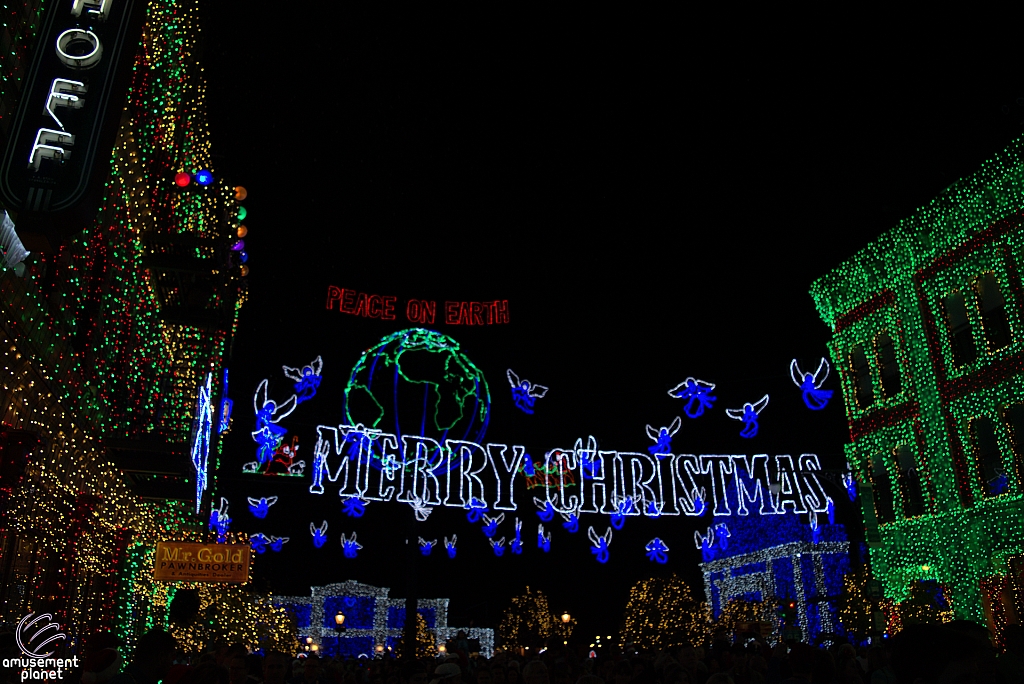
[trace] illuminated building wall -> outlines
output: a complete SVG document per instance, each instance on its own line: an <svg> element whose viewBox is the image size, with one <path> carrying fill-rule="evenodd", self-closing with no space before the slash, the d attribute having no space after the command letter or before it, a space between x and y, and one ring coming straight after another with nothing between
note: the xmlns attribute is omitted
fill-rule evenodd
<svg viewBox="0 0 1024 684"><path fill-rule="evenodd" d="M1009 562L1024 549L1024 316L1024 295L1018 265L1023 251L1024 167L1019 139L972 175L960 181L812 285L811 292L821 318L834 330L829 350L841 378L851 437L845 453L857 480L873 572L883 582L887 598L905 600L912 579L933 579L947 587L957 617L983 621L990 598L984 588L1002 586L995 578L1007 576Z"/></svg>
<svg viewBox="0 0 1024 684"><path fill-rule="evenodd" d="M18 104L23 87L24 76L29 62L29 56L35 44L40 25L40 15L43 4L42 0L6 0L0 3L0 147L5 143L13 115Z"/></svg>
<svg viewBox="0 0 1024 684"><path fill-rule="evenodd" d="M0 412L3 465L0 474L0 618L11 621L30 611L50 611L72 632L82 635L125 609L145 617L146 606L132 605L119 587L141 571L131 559L146 558L142 550L159 538L198 539L206 535L204 519L195 515L195 473L188 455L199 386L209 373L220 379L245 292L244 271L231 249L245 229L239 226L236 191L219 180L206 188L177 188L175 173L210 168L210 137L205 118L205 81L193 52L198 34L198 3L186 0L150 0L125 107L117 109L122 123L111 157L104 197L91 227L65 241L57 252L28 256L24 278L9 270L0 271ZM209 468L215 473L220 444L214 437Z"/></svg>
<svg viewBox="0 0 1024 684"><path fill-rule="evenodd" d="M405 622L405 599L388 598L390 589L350 581L312 588L310 597L292 596L273 597L274 606L282 607L295 618L300 642L310 648L314 645L321 654L327 656L372 657L376 654L397 654ZM417 612L424 617L428 630L434 637L438 646L442 646L450 639L454 639L459 631L465 632L470 640L479 640L481 654L489 659L493 654L494 634L492 629L448 627L447 622L448 599L418 599ZM342 630L337 629L336 616L339 612L345 617Z"/></svg>

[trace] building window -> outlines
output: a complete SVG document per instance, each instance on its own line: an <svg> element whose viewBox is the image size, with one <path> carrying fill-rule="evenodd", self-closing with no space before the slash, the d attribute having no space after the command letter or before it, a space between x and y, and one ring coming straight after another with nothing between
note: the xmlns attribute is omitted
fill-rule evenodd
<svg viewBox="0 0 1024 684"><path fill-rule="evenodd" d="M957 290L944 299L944 307L948 326L950 330L954 364L960 366L971 363L976 359L976 351L971 331L964 296Z"/></svg>
<svg viewBox="0 0 1024 684"><path fill-rule="evenodd" d="M925 506L920 474L914 456L913 452L909 446L902 445L895 450L896 462L898 469L898 481L903 500L905 517L912 517L921 515L925 513Z"/></svg>
<svg viewBox="0 0 1024 684"><path fill-rule="evenodd" d="M875 348L880 370L881 389L883 398L888 398L899 394L902 390L902 385L899 366L893 341L888 333L882 332L875 339Z"/></svg>
<svg viewBox="0 0 1024 684"><path fill-rule="evenodd" d="M981 417L970 420L969 431L977 470L985 496L996 496L1006 492L1008 485L1008 479L1004 469L994 428L993 421L987 417Z"/></svg>
<svg viewBox="0 0 1024 684"><path fill-rule="evenodd" d="M857 344L852 349L850 355L850 363L853 373L855 388L855 398L857 406L863 410L870 406L874 399L870 368L863 345Z"/></svg>
<svg viewBox="0 0 1024 684"><path fill-rule="evenodd" d="M1015 404L1004 408L1003 419L1009 431L1011 444L1018 483L1024 481L1024 404Z"/></svg>
<svg viewBox="0 0 1024 684"><path fill-rule="evenodd" d="M989 350L994 351L1007 346L1010 342L1010 329L1006 311L1005 302L997 280L992 273L987 273L977 279L974 285L978 298L982 315L982 322Z"/></svg>
<svg viewBox="0 0 1024 684"><path fill-rule="evenodd" d="M872 468L872 484L876 514L879 523L893 522L895 518L891 482L884 456L881 454L877 454L871 458Z"/></svg>

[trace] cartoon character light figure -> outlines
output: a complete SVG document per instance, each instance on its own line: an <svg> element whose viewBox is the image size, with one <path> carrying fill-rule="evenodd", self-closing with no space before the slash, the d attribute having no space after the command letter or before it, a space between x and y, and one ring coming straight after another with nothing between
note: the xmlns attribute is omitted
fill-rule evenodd
<svg viewBox="0 0 1024 684"><path fill-rule="evenodd" d="M681 383L668 392L669 396L680 399L685 400L684 413L690 418L696 418L701 416L706 409L710 409L717 398L709 393L717 386L713 383L689 377Z"/></svg>
<svg viewBox="0 0 1024 684"><path fill-rule="evenodd" d="M814 374L801 372L796 359L791 360L790 371L794 383L801 389L804 403L810 410L821 410L825 408L832 396L833 391L819 389L828 377L830 368L828 361L823 356Z"/></svg>
<svg viewBox="0 0 1024 684"><path fill-rule="evenodd" d="M511 369L507 369L507 376L512 388L512 394L515 405L525 413L530 415L534 414L534 406L537 398L543 398L548 390L548 388L544 386L534 384L525 379L521 380Z"/></svg>
<svg viewBox="0 0 1024 684"><path fill-rule="evenodd" d="M651 455L666 455L672 453L671 439L677 433L681 426L681 419L677 416L671 424L667 427L662 427L656 430L649 425L646 426L647 436L656 443L647 449Z"/></svg>
<svg viewBox="0 0 1024 684"><path fill-rule="evenodd" d="M665 543L661 539L656 537L645 546L646 556L649 560L662 564L667 563L667 553L669 549Z"/></svg>
<svg viewBox="0 0 1024 684"><path fill-rule="evenodd" d="M296 404L312 399L315 395L321 381L322 367L323 363L320 355L314 361L301 369L283 366L284 375L295 382Z"/></svg>
<svg viewBox="0 0 1024 684"><path fill-rule="evenodd" d="M297 405L297 400L294 394L280 405L267 397L268 385L268 380L264 379L258 386L254 398L254 407L256 414L256 429L251 434L258 445L257 452L257 462L259 466L265 466L270 463L274 453L282 442L287 430L277 424L294 410Z"/></svg>
<svg viewBox="0 0 1024 684"><path fill-rule="evenodd" d="M595 555L597 561L602 564L606 563L609 558L609 546L612 539L612 527L607 528L605 535L598 536L593 527L588 527L588 537L592 543L591 553Z"/></svg>
<svg viewBox="0 0 1024 684"><path fill-rule="evenodd" d="M731 419L744 421L744 427L739 436L745 438L752 438L758 434L758 416L768 404L770 397L766 394L761 399L754 403L745 403L741 409L726 409L726 413Z"/></svg>
<svg viewBox="0 0 1024 684"><path fill-rule="evenodd" d="M326 532L329 524L324 520L319 528L314 526L312 522L310 524L310 532L313 538L313 543L316 548L321 548L326 543L327 539Z"/></svg>

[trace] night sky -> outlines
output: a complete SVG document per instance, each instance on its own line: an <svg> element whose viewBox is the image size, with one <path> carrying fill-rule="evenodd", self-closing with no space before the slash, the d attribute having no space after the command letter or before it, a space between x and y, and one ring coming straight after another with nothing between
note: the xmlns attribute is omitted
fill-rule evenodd
<svg viewBox="0 0 1024 684"><path fill-rule="evenodd" d="M683 408L665 392L690 375L717 383L718 403L709 415L685 422L674 442L676 453L821 455L824 468L843 468L842 445L849 439L835 375L826 384L838 397L824 412L808 412L787 373L790 358L812 367L825 354L829 334L807 293L811 283L1020 135L1024 113L1020 74L986 68L945 51L945 57L834 40L815 45L734 37L711 48L695 44L700 28L675 29L655 19L606 16L562 22L551 17L487 15L321 16L309 9L281 43L266 34L273 5L246 15L207 9L203 57L217 174L248 189L249 300L242 312L230 367L235 416L219 477L237 530L291 537L283 552L258 556L257 575L276 594L308 594L309 586L350 579L392 587L392 596L405 596L404 538L411 509L395 502L372 504L361 521L342 516L335 486L319 497L308 493L309 480L241 476L241 463L254 459L252 392L263 377L281 399L292 393L280 366L299 366L324 356L322 391L281 424L300 437L300 458L311 464L316 425L343 423L342 389L361 352L408 323L357 318L324 309L328 284L405 299L510 301L510 324L480 327L432 326L455 339L488 379L493 407L485 441L524 445L535 458L592 433L606 449L646 452L645 425L666 426ZM459 534L459 558L449 562L440 546L418 568L419 596L451 598L449 624L496 626L508 598L529 583L581 618L581 634L612 633L632 583L655 574L679 572L702 594L693 518L630 520L614 540L608 565L595 564L583 531L572 537L557 526L550 555L535 549L536 515L520 494L524 555L494 559L482 533L457 510L439 508L419 531L428 539ZM767 394L772 395L757 438L746 441L722 410ZM505 368L551 388L531 417L513 407ZM853 540L862 539L857 512L840 490L826 485ZM658 535L672 548L669 565L657 566L644 559L643 544ZM281 499L262 522L248 514L244 497L277 495ZM356 530L364 547L358 559L343 559L337 535ZM307 524L329 520L329 545L314 550ZM608 518L585 515L581 524L604 530Z"/></svg>

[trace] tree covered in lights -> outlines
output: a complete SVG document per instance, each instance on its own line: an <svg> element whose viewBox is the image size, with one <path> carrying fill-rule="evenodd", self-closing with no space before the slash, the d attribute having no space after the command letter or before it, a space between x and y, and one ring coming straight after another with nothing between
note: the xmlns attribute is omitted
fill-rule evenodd
<svg viewBox="0 0 1024 684"><path fill-rule="evenodd" d="M438 651L435 636L429 629L426 620L418 611L415 615L416 621L416 657L420 658L437 656ZM397 653L401 654L405 653L404 642L404 636L398 640Z"/></svg>
<svg viewBox="0 0 1024 684"><path fill-rule="evenodd" d="M180 621L167 620L167 627L183 649L189 652L201 652L207 647L218 642L243 644L250 649L278 650L289 654L299 650L295 620L284 608L274 607L266 597L251 591L249 585L210 583L175 583L161 588L157 593L156 604L166 606L165 614L170 618L176 595L180 592L195 592L197 596L195 613Z"/></svg>
<svg viewBox="0 0 1024 684"><path fill-rule="evenodd" d="M871 578L867 572L848 572L843 579L843 587L837 602L837 609L839 621L845 630L862 637L871 634L874 629L873 615L878 609L878 601L869 597L867 583Z"/></svg>
<svg viewBox="0 0 1024 684"><path fill-rule="evenodd" d="M718 618L714 620L712 631L716 633L724 631L729 634L733 633L741 622L767 622L776 627L779 621L776 617L776 603L773 599L763 600L754 600L736 597L726 602Z"/></svg>
<svg viewBox="0 0 1024 684"><path fill-rule="evenodd" d="M686 644L697 645L707 642L710 625L710 611L705 603L696 599L688 586L677 574L666 577L657 577L639 581L631 589L623 617L619 636L621 644L633 643L646 649L655 650L674 647Z"/></svg>
<svg viewBox="0 0 1024 684"><path fill-rule="evenodd" d="M534 591L528 585L523 593L513 598L510 605L504 612L497 631L504 648L536 648L544 646L549 638L555 633L555 617L550 610L548 600L544 593L538 590Z"/></svg>

